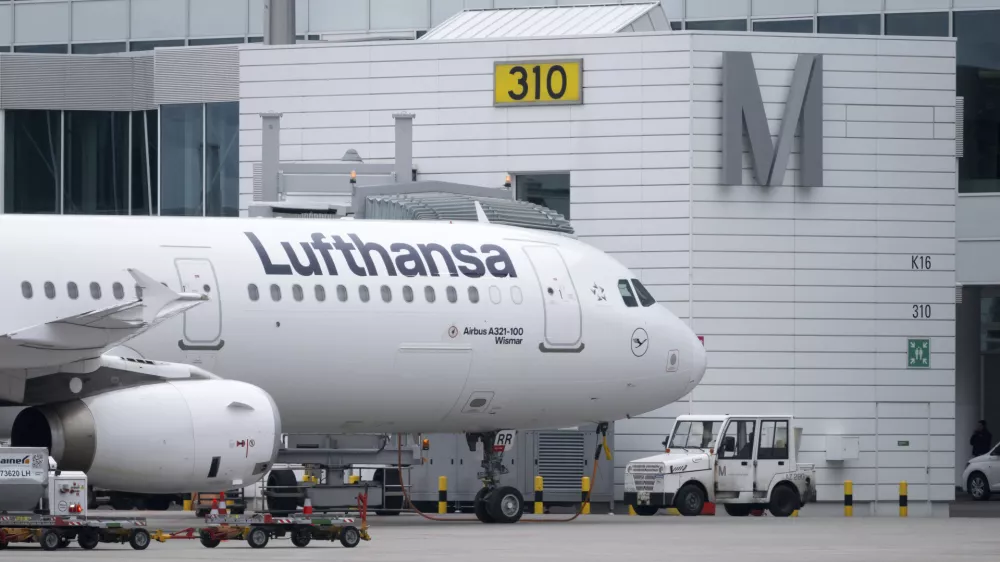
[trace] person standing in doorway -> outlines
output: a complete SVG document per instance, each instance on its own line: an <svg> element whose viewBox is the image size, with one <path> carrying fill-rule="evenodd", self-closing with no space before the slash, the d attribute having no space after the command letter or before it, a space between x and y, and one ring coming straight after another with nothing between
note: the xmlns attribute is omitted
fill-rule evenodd
<svg viewBox="0 0 1000 562"><path fill-rule="evenodd" d="M972 445L972 456L977 457L988 453L992 446L992 436L987 427L985 420L980 420L977 428L970 440L970 444Z"/></svg>

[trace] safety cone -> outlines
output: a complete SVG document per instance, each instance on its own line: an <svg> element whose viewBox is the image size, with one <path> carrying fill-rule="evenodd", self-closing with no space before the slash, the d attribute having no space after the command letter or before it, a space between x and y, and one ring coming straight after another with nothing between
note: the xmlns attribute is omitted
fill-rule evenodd
<svg viewBox="0 0 1000 562"><path fill-rule="evenodd" d="M218 498L213 498L212 502L211 507L210 515L219 515L219 505Z"/></svg>
<svg viewBox="0 0 1000 562"><path fill-rule="evenodd" d="M220 493L219 504L219 515L227 515L227 505L225 495L224 493Z"/></svg>
<svg viewBox="0 0 1000 562"><path fill-rule="evenodd" d="M310 498L306 496L305 503L303 509L303 515L309 516L313 514L313 509Z"/></svg>

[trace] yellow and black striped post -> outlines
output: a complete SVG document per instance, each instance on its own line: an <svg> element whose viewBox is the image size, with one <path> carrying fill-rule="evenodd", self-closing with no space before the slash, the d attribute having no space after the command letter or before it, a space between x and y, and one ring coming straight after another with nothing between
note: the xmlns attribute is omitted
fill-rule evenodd
<svg viewBox="0 0 1000 562"><path fill-rule="evenodd" d="M853 482L849 480L844 482L844 513L845 517L853 517Z"/></svg>
<svg viewBox="0 0 1000 562"><path fill-rule="evenodd" d="M438 510L439 514L447 514L447 476L439 476L439 487Z"/></svg>
<svg viewBox="0 0 1000 562"><path fill-rule="evenodd" d="M908 513L908 486L906 481L901 481L899 487L899 513L900 517L907 517Z"/></svg>
<svg viewBox="0 0 1000 562"><path fill-rule="evenodd" d="M543 506L543 493L544 485L542 476L534 476L534 501L533 510L534 514L543 514L544 511Z"/></svg>
<svg viewBox="0 0 1000 562"><path fill-rule="evenodd" d="M582 493L581 497L582 507L581 514L590 514L590 509L589 494L591 487L591 483L590 478L586 476L582 478L582 487L581 485Z"/></svg>

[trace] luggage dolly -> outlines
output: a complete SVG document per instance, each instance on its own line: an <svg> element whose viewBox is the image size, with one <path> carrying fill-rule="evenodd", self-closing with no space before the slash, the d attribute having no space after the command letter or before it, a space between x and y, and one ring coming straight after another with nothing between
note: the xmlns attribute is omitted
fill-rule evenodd
<svg viewBox="0 0 1000 562"><path fill-rule="evenodd" d="M72 540L76 539L80 547L87 550L93 549L100 543L128 543L136 550L144 550L150 545L150 535L146 529L146 518L107 519L44 515L38 514L10 515L0 515L0 550L5 549L8 544L36 542L40 544L43 550L52 551L69 546Z"/></svg>
<svg viewBox="0 0 1000 562"><path fill-rule="evenodd" d="M251 548L264 548L271 538L281 538L288 534L295 547L305 547L313 540L339 540L344 547L353 548L363 540L371 540L368 530L366 511L367 501L359 497L360 527L355 526L356 518L313 514L297 513L287 517L275 517L268 513L236 515L207 515L205 519L207 526L199 528L190 528L174 533L155 532L152 538L161 542L172 539L199 539L202 545L208 548L215 548L224 540L246 540Z"/></svg>

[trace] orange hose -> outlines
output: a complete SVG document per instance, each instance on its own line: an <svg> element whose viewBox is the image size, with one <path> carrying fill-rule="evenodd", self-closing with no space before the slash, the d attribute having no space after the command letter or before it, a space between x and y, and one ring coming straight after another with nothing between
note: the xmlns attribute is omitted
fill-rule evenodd
<svg viewBox="0 0 1000 562"><path fill-rule="evenodd" d="M479 519L475 517L439 517L422 512L412 503L403 479L402 468L402 435L397 435L398 447L397 446L398 458L398 463L397 468L399 476L401 488L403 492L405 503L409 505L411 509L423 518L433 521L462 522L479 522ZM559 519L520 519L519 522L538 523L570 522L579 517L582 513L584 503L582 503L575 514L567 518ZM599 457L594 459L594 463L591 479L592 483L596 481L596 477L599 459ZM593 484L586 497L586 503L590 502L593 486Z"/></svg>

